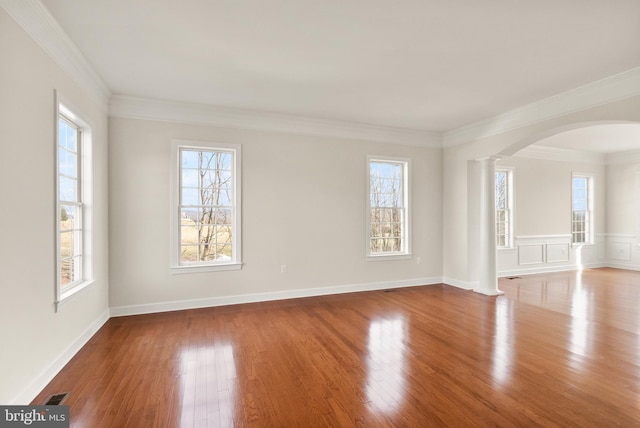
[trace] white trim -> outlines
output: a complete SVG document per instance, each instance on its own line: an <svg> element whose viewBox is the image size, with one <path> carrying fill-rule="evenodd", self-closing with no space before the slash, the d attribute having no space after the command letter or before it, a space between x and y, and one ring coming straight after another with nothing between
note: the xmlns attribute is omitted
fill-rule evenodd
<svg viewBox="0 0 640 428"><path fill-rule="evenodd" d="M73 298L78 295L83 291L88 289L92 285L96 282L94 278L83 282L74 287L69 290L67 290L60 294L58 301L54 302L55 304L55 308L56 312L67 302Z"/></svg>
<svg viewBox="0 0 640 428"><path fill-rule="evenodd" d="M60 67L95 98L100 104L105 112L108 107L108 102L111 95L111 91L99 75L89 63L45 6L38 0L0 0L0 4L7 12Z"/></svg>
<svg viewBox="0 0 640 428"><path fill-rule="evenodd" d="M608 234L606 237L606 246L605 253L606 261L613 267L619 267L624 268L636 266L640 266L640 247L636 244L638 243L637 236L632 234Z"/></svg>
<svg viewBox="0 0 640 428"><path fill-rule="evenodd" d="M472 282L463 281L451 278L446 277L442 277L442 282L443 284L466 290L473 290L477 288L480 282L476 281Z"/></svg>
<svg viewBox="0 0 640 428"><path fill-rule="evenodd" d="M387 289L442 284L440 276L431 278L420 278L345 285L271 292L208 298L165 302L147 304L111 307L111 317L135 315L182 310L250 303L262 302L329 295L357 292L382 290Z"/></svg>
<svg viewBox="0 0 640 428"><path fill-rule="evenodd" d="M241 270L243 266L243 263L219 263L221 264L199 265L189 265L171 266L170 269L171 274L177 275L181 274L198 273L209 272L222 271Z"/></svg>
<svg viewBox="0 0 640 428"><path fill-rule="evenodd" d="M94 185L94 172L93 139L92 128L89 122L79 115L72 105L56 90L54 90L54 163L55 175L54 179L55 209L54 217L55 221L55 261L56 267L55 278L54 305L56 313L63 302L80 291L87 288L95 283L94 272L94 220L93 215L95 190ZM60 276L60 240L60 206L58 182L59 178L59 161L58 157L59 145L59 135L58 122L61 115L70 120L77 126L81 136L77 142L79 161L78 179L80 183L80 214L82 235L82 265L80 273L82 281L64 290L59 282Z"/></svg>
<svg viewBox="0 0 640 428"><path fill-rule="evenodd" d="M499 253L497 263L498 267L497 271L498 277L513 276L528 274L556 272L586 268L612 267L610 253L611 242L612 237L597 232L594 243L587 245L571 245L571 235L551 235L519 236L516 240L517 252ZM542 253L542 257L534 263L522 263L520 259L520 249L527 246L539 247ZM635 235L623 235L617 239L622 239L628 243L635 239ZM627 253L636 256L629 247ZM634 259L629 261L631 265L635 263Z"/></svg>
<svg viewBox="0 0 640 428"><path fill-rule="evenodd" d="M242 269L242 146L238 144L191 140L173 139L171 143L170 189L171 195L170 219L171 223L169 229L171 233L170 242L170 268L172 274L178 274L230 270L237 270ZM179 215L178 210L180 206L180 152L182 148L196 150L226 151L233 153L233 203L232 224L233 229L232 242L232 259L224 263L197 263L186 265L181 265L179 260L178 249L180 245Z"/></svg>
<svg viewBox="0 0 640 428"><path fill-rule="evenodd" d="M545 248L545 244L523 244L517 246L518 265L520 266L544 264L546 259ZM522 248L531 248L540 250L540 256L539 260L527 261L524 260L522 254Z"/></svg>
<svg viewBox="0 0 640 428"><path fill-rule="evenodd" d="M570 240L571 238L571 234L551 234L549 235L522 235L516 236L516 240L545 240L554 239L561 240L566 239Z"/></svg>
<svg viewBox="0 0 640 428"><path fill-rule="evenodd" d="M436 132L381 126L343 121L316 118L260 111L191 103L177 102L115 95L111 97L109 108L109 116L113 117L204 125L243 129L301 134L306 135L342 138L436 148L441 148L441 134Z"/></svg>
<svg viewBox="0 0 640 428"><path fill-rule="evenodd" d="M407 259L412 257L412 216L411 212L412 202L411 189L412 191L411 180L412 173L411 162L411 158L388 156L384 156L366 155L366 174L365 178L366 186L366 191L365 232L366 236L365 247L366 260L371 261L390 260ZM371 199L371 181L370 168L371 162L390 163L402 164L403 191L402 200L404 210L402 244L404 248L403 251L388 253L371 253L371 240L370 233L371 207L370 203Z"/></svg>
<svg viewBox="0 0 640 428"><path fill-rule="evenodd" d="M520 276L537 274L561 272L577 270L579 268L575 265L563 265L559 266L556 265L552 266L545 266L541 267L502 271L498 272L498 277L503 278L515 276ZM583 265L583 269L589 269L609 267L614 267L609 263L599 263L587 263Z"/></svg>
<svg viewBox="0 0 640 428"><path fill-rule="evenodd" d="M616 238L631 239L635 239L637 235L633 234L613 233L603 233L597 235L600 236L608 238Z"/></svg>
<svg viewBox="0 0 640 428"><path fill-rule="evenodd" d="M634 188L635 192L634 196L635 200L635 216L636 230L635 228L636 235L636 239L634 239L637 246L640 246L640 170L636 170L635 177L635 186Z"/></svg>
<svg viewBox="0 0 640 428"><path fill-rule="evenodd" d="M603 164L607 162L608 156L603 154L585 151L564 149L554 147L540 146L534 144L519 151L512 156L516 157L566 162L580 162L598 164Z"/></svg>
<svg viewBox="0 0 640 428"><path fill-rule="evenodd" d="M51 364L33 379L29 385L18 394L10 405L26 405L30 403L63 368L80 350L110 318L110 312L108 308L94 321L59 355L55 358Z"/></svg>
<svg viewBox="0 0 640 428"><path fill-rule="evenodd" d="M639 265L627 264L611 262L608 262L605 267L607 267L617 269L627 270L636 271L640 271L640 267Z"/></svg>
<svg viewBox="0 0 640 428"><path fill-rule="evenodd" d="M474 293L482 294L488 296L497 296L502 295L505 293L496 287L495 291L494 289L486 289L478 287L473 289Z"/></svg>
<svg viewBox="0 0 640 428"><path fill-rule="evenodd" d="M119 96L113 96L110 89L44 5L38 0L0 0L0 4L9 14L57 64L107 108L112 116L165 121L205 124L219 126L277 131L385 142L431 147L449 147L600 105L640 95L640 68L635 68L508 111L493 117L451 130L443 134L435 132L320 119L272 113Z"/></svg>
<svg viewBox="0 0 640 428"><path fill-rule="evenodd" d="M595 192L595 174L590 172L586 173L572 171L571 182L571 193L570 197L571 205L571 244L580 246L591 245L595 244L596 211ZM585 236L585 242L573 243L573 223L574 201L574 195L573 180L576 178L585 178L587 181L587 196L586 194L587 202L586 210L589 214L589 227Z"/></svg>
<svg viewBox="0 0 640 428"><path fill-rule="evenodd" d="M511 166L502 166L496 165L496 173L501 172L506 173L506 189L507 207L509 214L508 223L509 227L507 232L508 234L508 241L506 246L496 246L497 251L514 250L515 248L515 240L514 236L515 228L514 222L515 216L515 200L514 196L515 192L515 167ZM497 235L497 218L496 220L496 237ZM496 206L497 204L497 196L496 198Z"/></svg>
<svg viewBox="0 0 640 428"><path fill-rule="evenodd" d="M367 255L366 260L372 262L382 261L405 260L412 259L413 255L410 253L384 253L380 254L371 255L371 254Z"/></svg>
<svg viewBox="0 0 640 428"><path fill-rule="evenodd" d="M498 134L543 121L635 96L640 95L640 67L639 67L548 97L505 112L490 118L443 133L443 147L446 148Z"/></svg>

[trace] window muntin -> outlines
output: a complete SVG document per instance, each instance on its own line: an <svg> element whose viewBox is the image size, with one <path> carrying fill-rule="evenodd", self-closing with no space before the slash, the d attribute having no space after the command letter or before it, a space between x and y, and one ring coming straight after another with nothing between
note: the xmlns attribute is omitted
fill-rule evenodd
<svg viewBox="0 0 640 428"><path fill-rule="evenodd" d="M572 211L571 224L572 244L588 244L592 243L593 237L593 180L592 176L574 174L572 178Z"/></svg>
<svg viewBox="0 0 640 428"><path fill-rule="evenodd" d="M369 199L368 206L368 256L389 256L409 254L410 250L409 242L408 175L409 162L405 160L384 159L368 158Z"/></svg>
<svg viewBox="0 0 640 428"><path fill-rule="evenodd" d="M175 205L176 215L173 222L174 237L173 254L173 267L185 272L191 267L200 270L204 267L219 268L229 268L240 264L240 182L239 165L240 147L236 145L214 145L210 143L174 141L178 168L176 174Z"/></svg>
<svg viewBox="0 0 640 428"><path fill-rule="evenodd" d="M512 171L505 169L496 169L495 192L496 216L496 242L497 248L511 248L513 243L513 198Z"/></svg>
<svg viewBox="0 0 640 428"><path fill-rule="evenodd" d="M56 257L55 304L56 310L64 300L93 283L93 232L92 223L93 189L92 185L93 169L91 127L72 110L62 103L56 103L55 150L55 189L56 199L55 208L56 230ZM56 100L60 99L56 91Z"/></svg>
<svg viewBox="0 0 640 428"><path fill-rule="evenodd" d="M81 168L81 134L80 127L61 113L58 119L58 160L57 164L58 176L58 203L59 219L58 242L58 282L62 291L78 284L83 280L82 268L83 260L83 222L82 218L83 206L81 198L82 193L80 172Z"/></svg>
<svg viewBox="0 0 640 428"><path fill-rule="evenodd" d="M636 171L635 176L635 204L636 226L636 233L637 245L640 246L640 171Z"/></svg>

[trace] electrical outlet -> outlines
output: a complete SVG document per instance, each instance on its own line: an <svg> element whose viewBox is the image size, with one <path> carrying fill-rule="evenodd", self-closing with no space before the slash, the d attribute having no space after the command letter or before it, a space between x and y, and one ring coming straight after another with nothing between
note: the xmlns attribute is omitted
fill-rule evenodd
<svg viewBox="0 0 640 428"><path fill-rule="evenodd" d="M281 265L281 273L286 273L287 271L287 265L283 265L285 264Z"/></svg>
<svg viewBox="0 0 640 428"><path fill-rule="evenodd" d="M416 263L419 264L421 264L421 258L419 255L416 259Z"/></svg>

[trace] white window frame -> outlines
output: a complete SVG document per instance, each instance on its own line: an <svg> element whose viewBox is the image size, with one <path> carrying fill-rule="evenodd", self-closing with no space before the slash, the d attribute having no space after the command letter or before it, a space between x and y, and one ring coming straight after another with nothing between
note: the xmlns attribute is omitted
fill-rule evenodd
<svg viewBox="0 0 640 428"><path fill-rule="evenodd" d="M594 174L590 173L585 173L573 172L571 179L571 242L573 246L593 245L594 243L595 216L594 189L595 181ZM574 225L574 188L573 184L574 178L585 178L587 181L587 190L586 195L587 199L586 210L587 216L585 236L585 242L575 242Z"/></svg>
<svg viewBox="0 0 640 428"><path fill-rule="evenodd" d="M507 218L508 225L506 234L505 246L498 246L497 241L498 227L497 214L496 215L496 244L498 250L513 249L514 247L514 167L500 166L496 168L496 173L506 173L506 191L507 207L506 209L508 213ZM497 213L497 197L496 195L496 213Z"/></svg>
<svg viewBox="0 0 640 428"><path fill-rule="evenodd" d="M636 212L635 210L636 216L636 245L640 247L640 170L637 170L635 174L635 204Z"/></svg>
<svg viewBox="0 0 640 428"><path fill-rule="evenodd" d="M93 183L93 154L91 125L76 113L76 109L62 99L56 91L55 98L54 152L55 190L55 225L56 235L55 244L56 264L55 297L55 307L56 311L64 301L95 282L93 267L93 196L94 192ZM78 129L76 134L78 151L77 156L78 200L76 204L79 218L75 226L78 231L75 236L80 237L78 245L79 249L77 256L80 262L77 267L78 279L71 284L63 286L61 278L62 273L61 234L61 218L62 202L60 196L60 184L59 129L59 121L62 118Z"/></svg>
<svg viewBox="0 0 640 428"><path fill-rule="evenodd" d="M409 259L412 257L411 236L412 232L411 221L411 159L399 157L368 155L366 159L366 254L367 261ZM373 253L371 249L371 197L370 166L372 162L399 164L403 166L403 193L402 197L403 209L403 216L402 221L403 225L401 237L402 251Z"/></svg>
<svg viewBox="0 0 640 428"><path fill-rule="evenodd" d="M171 213L170 218L171 242L170 269L172 274L180 274L200 272L208 272L230 270L238 270L242 268L242 228L241 221L242 217L241 180L242 176L241 169L241 145L215 142L172 139L171 186ZM232 221L232 251L231 260L225 261L197 262L185 264L180 263L181 239L180 235L181 225L181 176L180 153L182 149L190 150L215 151L221 151L233 153Z"/></svg>

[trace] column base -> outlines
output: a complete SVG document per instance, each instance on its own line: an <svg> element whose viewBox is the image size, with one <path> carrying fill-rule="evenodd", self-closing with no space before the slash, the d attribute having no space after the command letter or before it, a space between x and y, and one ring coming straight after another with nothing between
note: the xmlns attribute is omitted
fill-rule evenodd
<svg viewBox="0 0 640 428"><path fill-rule="evenodd" d="M487 290L487 289L476 288L472 290L477 293L489 296L494 296L503 295L504 293L503 291L496 289L491 289Z"/></svg>

